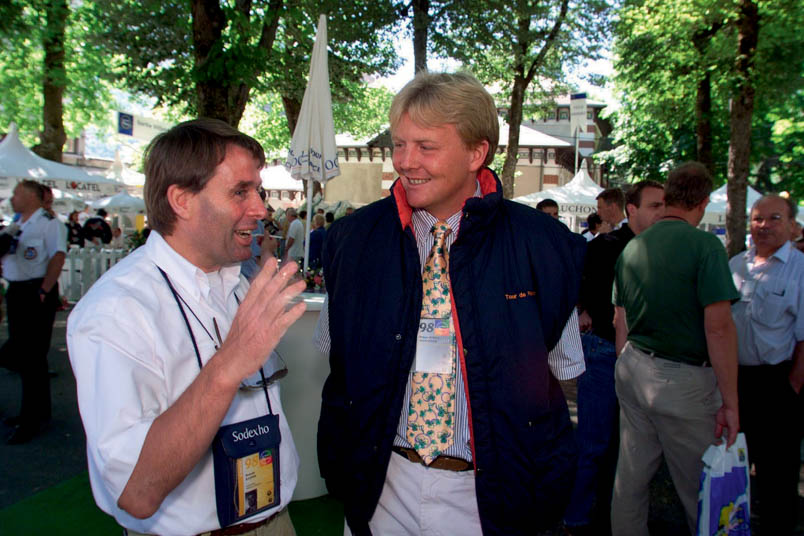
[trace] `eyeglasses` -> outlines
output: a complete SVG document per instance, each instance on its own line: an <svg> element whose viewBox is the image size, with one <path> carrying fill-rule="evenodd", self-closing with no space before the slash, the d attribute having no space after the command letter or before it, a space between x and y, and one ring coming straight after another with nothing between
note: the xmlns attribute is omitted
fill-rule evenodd
<svg viewBox="0 0 804 536"><path fill-rule="evenodd" d="M254 376L244 379L241 383L239 389L244 391L261 390L268 387L282 379L288 374L288 369L284 360L277 351L273 351L267 362L262 366L262 376L258 379L252 379Z"/></svg>
<svg viewBox="0 0 804 536"><path fill-rule="evenodd" d="M766 222L769 224L777 224L784 220L782 214L774 213L769 218L765 218L761 216L753 216L751 219L752 223L759 225L761 225Z"/></svg>

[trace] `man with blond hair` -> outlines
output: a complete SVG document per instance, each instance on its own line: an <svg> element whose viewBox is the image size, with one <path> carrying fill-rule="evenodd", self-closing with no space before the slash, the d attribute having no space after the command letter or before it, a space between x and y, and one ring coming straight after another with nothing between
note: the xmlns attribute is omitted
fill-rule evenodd
<svg viewBox="0 0 804 536"><path fill-rule="evenodd" d="M388 196L334 223L328 232L322 257L329 300L318 324L329 349L331 371L324 388L318 440L320 468L331 494L344 501L348 528L354 534L529 534L558 520L566 504L574 474L575 454L566 401L556 378L577 376L583 366L562 353L562 347L580 343L574 313L586 241L556 220L529 207L503 199L501 182L488 167L497 148L499 125L494 100L470 74L421 73L394 98L390 114L394 166L399 176Z"/></svg>

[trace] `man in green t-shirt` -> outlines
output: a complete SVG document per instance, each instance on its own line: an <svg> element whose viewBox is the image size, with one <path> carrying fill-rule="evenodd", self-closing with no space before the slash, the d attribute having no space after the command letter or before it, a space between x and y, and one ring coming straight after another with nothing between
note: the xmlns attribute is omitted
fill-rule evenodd
<svg viewBox="0 0 804 536"><path fill-rule="evenodd" d="M737 391L737 337L730 311L730 302L739 297L732 281L726 252L717 237L696 228L703 216L712 188L711 178L703 165L691 162L672 170L665 186L666 213L664 218L629 242L615 265L614 295L617 361L615 375L616 392L621 406L621 441L612 505L612 531L614 536L647 536L649 483L659 466L663 453L693 534L697 515L697 494L702 465L701 456L712 441L726 434L728 446L733 443L739 430Z"/></svg>

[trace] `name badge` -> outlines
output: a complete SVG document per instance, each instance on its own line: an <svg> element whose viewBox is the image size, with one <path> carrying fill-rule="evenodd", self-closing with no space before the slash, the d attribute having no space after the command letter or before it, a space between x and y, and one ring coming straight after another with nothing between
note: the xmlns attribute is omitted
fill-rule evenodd
<svg viewBox="0 0 804 536"><path fill-rule="evenodd" d="M279 451L275 449L266 449L238 459L237 464L238 515L242 518L276 504L276 489L274 460Z"/></svg>
<svg viewBox="0 0 804 536"><path fill-rule="evenodd" d="M217 512L220 526L225 527L237 523L260 512L276 506L280 503L280 463L279 448L281 441L278 415L269 414L265 416L229 425L221 426L212 444Z"/></svg>
<svg viewBox="0 0 804 536"><path fill-rule="evenodd" d="M422 318L420 322L417 343L416 356L414 366L414 372L420 372L446 374L453 374L453 362L454 335L450 327L451 319L442 319Z"/></svg>

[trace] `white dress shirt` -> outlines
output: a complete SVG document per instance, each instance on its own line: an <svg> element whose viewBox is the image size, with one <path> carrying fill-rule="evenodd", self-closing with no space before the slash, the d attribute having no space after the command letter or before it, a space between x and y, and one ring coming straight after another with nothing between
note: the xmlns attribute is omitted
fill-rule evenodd
<svg viewBox="0 0 804 536"><path fill-rule="evenodd" d="M22 281L45 277L48 263L57 252L66 252L66 231L65 225L56 218L49 217L44 210L40 208L33 213L25 222L20 224L21 232L15 253L3 256L2 261L3 277L9 281Z"/></svg>
<svg viewBox="0 0 804 536"><path fill-rule="evenodd" d="M248 282L239 275L239 263L207 275L173 250L157 232L152 232L146 243L107 272L78 304L68 319L67 340L70 358L77 382L79 408L86 433L90 480L95 500L101 509L114 517L120 525L138 532L164 536L196 534L220 528L217 515L211 450L205 454L180 485L169 494L152 517L142 520L134 518L117 506L117 501L130 477L152 422L173 404L199 374L199 366L186 325L174 298L157 265L167 273L175 289L186 302L185 309L204 364L215 354L214 342L204 328L214 335L213 317L224 340L236 311L248 288ZM280 460L281 504L245 520L249 522L259 521L289 504L296 486L299 459L281 404L278 384L273 384L268 390L273 412L279 415L281 437ZM223 421L224 425L266 415L268 408L263 390L238 391Z"/></svg>
<svg viewBox="0 0 804 536"><path fill-rule="evenodd" d="M796 343L804 339L804 255L793 247L789 240L762 264L756 264L756 247L734 256L729 263L734 283L740 294L740 300L732 304L732 314L738 333L738 357L740 365L775 365L792 358Z"/></svg>

